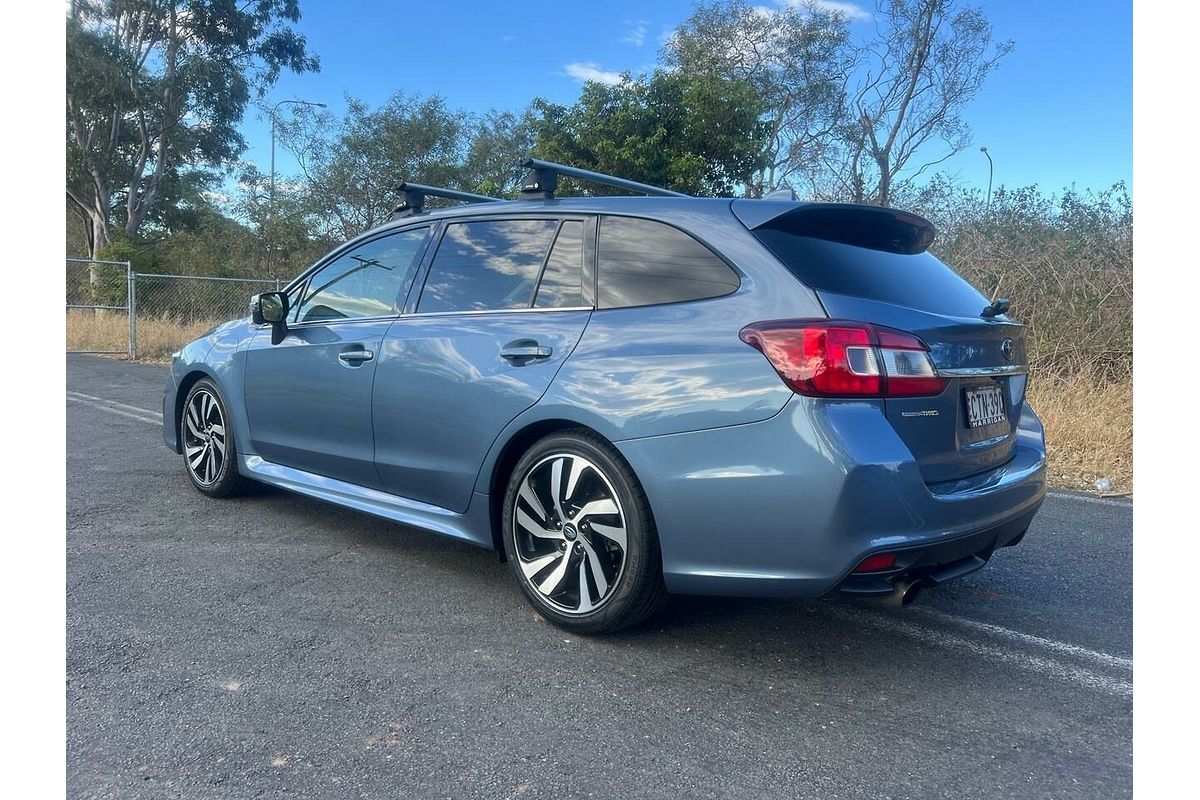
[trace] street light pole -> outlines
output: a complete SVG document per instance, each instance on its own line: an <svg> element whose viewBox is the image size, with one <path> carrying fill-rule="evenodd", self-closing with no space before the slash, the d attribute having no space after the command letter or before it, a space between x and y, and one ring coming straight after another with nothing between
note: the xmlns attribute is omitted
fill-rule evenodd
<svg viewBox="0 0 1200 800"><path fill-rule="evenodd" d="M981 146L980 151L987 157L989 164L989 179L987 195L987 204L990 206L994 168L993 162L986 146Z"/></svg>
<svg viewBox="0 0 1200 800"><path fill-rule="evenodd" d="M270 181L269 186L269 203L268 224L272 229L268 237L268 267L270 267L274 216L275 216L275 154L277 111L282 105L289 104L326 108L327 104L302 100L289 99L280 101L273 106L270 113L271 121Z"/></svg>

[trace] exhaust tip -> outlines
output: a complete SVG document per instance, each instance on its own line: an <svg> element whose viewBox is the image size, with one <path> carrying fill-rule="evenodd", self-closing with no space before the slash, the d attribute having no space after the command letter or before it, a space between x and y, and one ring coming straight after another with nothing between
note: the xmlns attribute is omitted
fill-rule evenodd
<svg viewBox="0 0 1200 800"><path fill-rule="evenodd" d="M896 582L892 593L886 597L888 603L901 607L906 606L912 603L925 585L924 579L906 580L903 579Z"/></svg>

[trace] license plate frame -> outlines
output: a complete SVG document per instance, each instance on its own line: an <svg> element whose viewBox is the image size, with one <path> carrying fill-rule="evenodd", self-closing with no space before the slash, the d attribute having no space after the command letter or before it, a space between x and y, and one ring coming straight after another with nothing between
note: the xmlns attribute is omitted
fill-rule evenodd
<svg viewBox="0 0 1200 800"><path fill-rule="evenodd" d="M1000 385L993 384L968 388L964 390L964 404L967 427L971 429L983 428L1002 423L1008 419L1003 389Z"/></svg>

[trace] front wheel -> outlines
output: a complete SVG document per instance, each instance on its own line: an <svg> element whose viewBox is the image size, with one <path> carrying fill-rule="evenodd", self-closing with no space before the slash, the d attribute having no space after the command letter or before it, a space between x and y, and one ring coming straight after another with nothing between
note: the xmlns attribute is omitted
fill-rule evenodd
<svg viewBox="0 0 1200 800"><path fill-rule="evenodd" d="M503 512L503 538L508 562L524 594L539 613L562 627L580 633L608 633L637 624L658 609L666 598L657 533L646 496L630 467L607 442L588 431L578 430L551 435L537 442L518 462L507 487Z"/></svg>
<svg viewBox="0 0 1200 800"><path fill-rule="evenodd" d="M243 489L246 480L238 473L236 447L226 407L217 386L209 379L201 379L190 389L181 412L180 430L187 474L195 488L210 497L224 497L234 495Z"/></svg>

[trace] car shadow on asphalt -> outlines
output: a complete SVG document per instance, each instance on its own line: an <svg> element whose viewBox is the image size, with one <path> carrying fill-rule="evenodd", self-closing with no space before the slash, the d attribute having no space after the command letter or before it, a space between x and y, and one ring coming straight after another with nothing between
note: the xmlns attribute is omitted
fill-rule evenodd
<svg viewBox="0 0 1200 800"><path fill-rule="evenodd" d="M263 484L257 484L243 497L247 502L267 502L286 515L296 514L307 526L329 536L329 544L369 546L401 562L414 554L429 555L438 572L455 585L472 585L484 597L511 595L514 602L524 602L507 565L500 562L495 553L411 526L369 516ZM731 635L752 637L770 632L771 636L802 639L808 648L815 644L811 637L821 631L832 633L855 627L846 620L846 613L888 616L898 611L880 602L840 598L816 599L788 599L671 595L657 615L626 631L608 635L603 640L631 642L660 637L664 632L699 639L711 636L726 643ZM834 616L829 610L842 611Z"/></svg>

